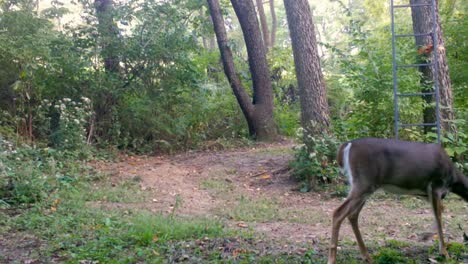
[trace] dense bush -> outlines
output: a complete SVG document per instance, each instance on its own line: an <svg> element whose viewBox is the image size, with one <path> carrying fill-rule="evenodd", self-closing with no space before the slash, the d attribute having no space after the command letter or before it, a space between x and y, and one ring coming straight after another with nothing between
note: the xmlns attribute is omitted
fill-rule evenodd
<svg viewBox="0 0 468 264"><path fill-rule="evenodd" d="M301 145L296 150L294 160L289 164L293 170L293 176L304 183L300 191L308 191L321 185L336 182L339 176L339 172L336 160L336 153L340 143L334 136L326 135L326 134L319 137L314 137L310 136L307 140L309 141L308 144Z"/></svg>

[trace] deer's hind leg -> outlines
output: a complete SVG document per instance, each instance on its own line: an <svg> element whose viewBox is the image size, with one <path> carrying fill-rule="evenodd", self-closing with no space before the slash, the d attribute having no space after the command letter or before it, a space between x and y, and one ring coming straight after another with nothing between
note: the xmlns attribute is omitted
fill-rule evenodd
<svg viewBox="0 0 468 264"><path fill-rule="evenodd" d="M441 195L438 191L433 189L429 191L429 199L431 203L436 222L437 229L439 238L439 253L449 259L449 255L445 245L444 240L442 226L442 206Z"/></svg>
<svg viewBox="0 0 468 264"><path fill-rule="evenodd" d="M329 251L328 264L336 263L336 258L338 242L339 231L342 223L345 218L351 216L352 219L357 218L358 215L364 204L370 190L363 191L365 189L357 188L353 187L347 199L335 210L333 214L332 227L332 231ZM355 234L361 247L360 240L364 246L364 244L357 225L357 221L355 221L355 227L352 222L353 230L356 228L357 232L357 236L355 230ZM367 256L364 256L369 263L372 262L370 258L367 253ZM367 249L364 250L367 252Z"/></svg>
<svg viewBox="0 0 468 264"><path fill-rule="evenodd" d="M365 203L365 200L358 208L355 212L348 216L348 220L349 220L356 238L360 251L365 260L369 263L372 263L372 259L369 254L361 235L358 225L358 222L359 214L363 207Z"/></svg>

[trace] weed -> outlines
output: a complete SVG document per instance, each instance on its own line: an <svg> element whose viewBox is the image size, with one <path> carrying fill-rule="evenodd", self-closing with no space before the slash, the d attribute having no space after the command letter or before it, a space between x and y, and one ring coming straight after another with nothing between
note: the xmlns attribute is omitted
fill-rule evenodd
<svg viewBox="0 0 468 264"><path fill-rule="evenodd" d="M207 179L201 182L201 187L208 190L212 190L216 192L217 193L225 193L229 191L233 190L234 186L233 184L223 179Z"/></svg>
<svg viewBox="0 0 468 264"><path fill-rule="evenodd" d="M306 192L322 184L330 183L337 180L339 173L338 167L335 160L336 153L338 145L337 139L331 136L325 135L321 138L309 137L306 145L299 147L296 151L294 160L289 164L293 170L293 176L298 180L303 181L303 187L301 191Z"/></svg>
<svg viewBox="0 0 468 264"><path fill-rule="evenodd" d="M463 245L465 244L455 242L449 243L447 243L447 250L451 258L451 259L446 260L445 257L439 254L438 241L439 240L435 240L433 245L429 248L429 254L432 255L436 255L435 259L439 261L444 261L447 263L459 263L458 259L459 260L465 260L465 262L468 258L468 245Z"/></svg>
<svg viewBox="0 0 468 264"><path fill-rule="evenodd" d="M387 247L394 249L399 249L411 246L409 242L397 240L390 239L385 241Z"/></svg>
<svg viewBox="0 0 468 264"><path fill-rule="evenodd" d="M278 213L279 209L278 205L275 201L263 198L261 199L254 199L243 196L239 196L241 197L237 200L237 203L234 207L227 210L225 212L229 218L239 221L256 222L264 222L279 218L278 217Z"/></svg>
<svg viewBox="0 0 468 264"><path fill-rule="evenodd" d="M143 213L131 220L132 224L128 235L139 245L146 246L152 243L162 243L174 240L199 239L220 236L223 234L223 226L217 221L205 219L186 219L160 215L154 215Z"/></svg>
<svg viewBox="0 0 468 264"><path fill-rule="evenodd" d="M374 263L379 264L395 264L400 263L404 264L405 263L409 263L409 260L399 252L394 249L386 248L382 248L378 253L373 256Z"/></svg>

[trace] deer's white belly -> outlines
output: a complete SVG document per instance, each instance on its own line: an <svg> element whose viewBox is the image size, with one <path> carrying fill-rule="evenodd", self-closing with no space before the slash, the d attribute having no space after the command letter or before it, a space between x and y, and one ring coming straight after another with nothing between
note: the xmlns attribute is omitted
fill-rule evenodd
<svg viewBox="0 0 468 264"><path fill-rule="evenodd" d="M388 192L396 194L411 195L418 195L427 196L427 193L419 189L409 189L403 188L393 185L384 185L383 184L382 189Z"/></svg>

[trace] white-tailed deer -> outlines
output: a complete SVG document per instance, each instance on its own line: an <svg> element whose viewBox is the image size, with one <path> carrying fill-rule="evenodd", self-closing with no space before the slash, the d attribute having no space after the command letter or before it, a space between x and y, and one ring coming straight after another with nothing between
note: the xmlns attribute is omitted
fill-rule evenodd
<svg viewBox="0 0 468 264"><path fill-rule="evenodd" d="M362 255L368 263L373 263L364 243L358 227L358 216L365 203L366 199L374 192L380 188L393 193L418 195L427 197L432 206L438 231L440 253L448 257L443 238L441 215L441 199L450 191L468 201L468 178L457 170L440 144L430 144L387 139L365 138L347 142L341 145L337 155L337 161L343 173L347 175L351 188L347 198L333 213L332 230L328 261L329 264L335 263L336 259L339 229L344 219L348 218L350 222Z"/></svg>

